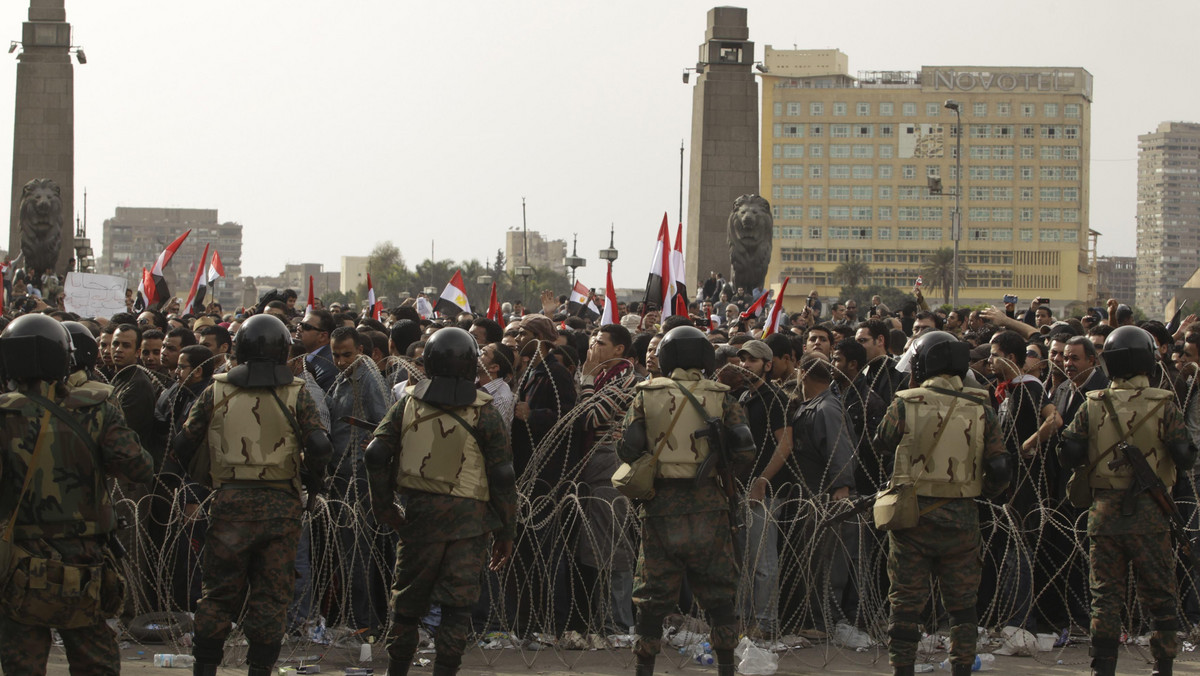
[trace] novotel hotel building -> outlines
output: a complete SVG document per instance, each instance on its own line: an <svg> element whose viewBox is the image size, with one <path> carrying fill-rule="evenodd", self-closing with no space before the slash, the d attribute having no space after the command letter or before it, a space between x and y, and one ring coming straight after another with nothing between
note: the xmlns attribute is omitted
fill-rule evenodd
<svg viewBox="0 0 1200 676"><path fill-rule="evenodd" d="M954 247L955 186L961 184L959 243L960 303L997 303L1006 292L1027 300L1045 295L1058 315L1069 302L1095 300L1094 237L1088 226L1091 73L1076 67L1029 67L926 66L917 71L862 71L850 76L847 56L838 50L776 50L766 47L762 77L761 191L772 203L775 229L769 283L776 288L789 275L788 295L804 296L815 288L825 297L838 297L843 283L835 271L844 260L862 260L870 274L858 283L910 289L925 264L938 250ZM955 111L944 107L947 100L958 101L963 133L959 140ZM961 139L961 178L956 175L956 150ZM940 303L941 294L926 286L926 296Z"/></svg>

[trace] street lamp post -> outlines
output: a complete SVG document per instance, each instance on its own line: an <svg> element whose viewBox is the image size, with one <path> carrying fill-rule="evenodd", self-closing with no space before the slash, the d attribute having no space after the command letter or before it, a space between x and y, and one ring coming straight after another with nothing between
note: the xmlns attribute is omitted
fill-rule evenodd
<svg viewBox="0 0 1200 676"><path fill-rule="evenodd" d="M524 282L523 303L528 303L528 283L533 274L533 270L528 264L528 237L525 200L523 196L522 201L522 216L523 220L522 229L523 235L522 239L523 249L523 256L522 265L515 267L513 272L517 276L522 278Z"/></svg>
<svg viewBox="0 0 1200 676"><path fill-rule="evenodd" d="M576 268L586 266L586 259L577 255L577 233L573 239L572 255L564 257L564 265L570 268L572 273L571 280L573 287L576 281Z"/></svg>
<svg viewBox="0 0 1200 676"><path fill-rule="evenodd" d="M953 260L952 286L953 292L953 304L956 309L959 305L959 243L961 235L961 140L963 133L961 121L961 105L956 100L946 100L944 107L954 111L956 115L956 164L955 187L955 206L952 221Z"/></svg>

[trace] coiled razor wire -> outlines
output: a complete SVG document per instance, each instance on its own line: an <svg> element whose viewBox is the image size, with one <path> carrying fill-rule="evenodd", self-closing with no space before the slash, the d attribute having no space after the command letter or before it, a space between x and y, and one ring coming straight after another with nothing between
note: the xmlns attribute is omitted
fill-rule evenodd
<svg viewBox="0 0 1200 676"><path fill-rule="evenodd" d="M618 621L631 615L629 587L641 533L635 507L607 484L621 435L621 421L638 381L631 368L568 410L557 409L557 423L540 439L529 439L534 451L519 481L518 527L513 560L501 573L483 573L483 594L475 615L479 657L493 666L504 648L517 651L528 668L548 658L572 669L583 656L582 648L600 651L621 669L632 667L630 628ZM770 599L779 618L759 642L816 669L838 659L865 665L885 660L888 617L885 535L874 529L868 512L843 521L849 503L809 492L803 485L787 483L774 487L772 511L748 500L748 486L739 485L738 522L767 517L777 530L778 570ZM993 631L1007 625L1048 627L1079 639L1087 636L1089 603L1086 512L1049 493L1045 477L1028 473L1034 465L1022 462L1013 482L1030 484L1038 500L1024 517L1008 504L978 499L986 581L978 601L980 624ZM352 494L326 493L302 519L308 538L309 571L289 614L289 630L283 657L340 654L354 660L366 631L355 631L346 565L355 556L364 560L368 575L384 582L367 605L381 608L392 576L396 536L369 517L367 500ZM208 496L191 516L179 477L160 476L154 491L130 495L114 484L114 503L131 525L123 540L133 545L122 563L129 585L129 599L120 623L148 613L193 612L200 588ZM356 364L369 372L360 382L391 403L395 383L423 379L422 368L408 359L390 357L381 368L364 357ZM768 544L761 538L754 542L739 542L740 570L736 609L753 606L755 571ZM1193 543L1200 532L1196 485L1191 473L1180 473L1177 495ZM1178 617L1200 614L1196 571L1179 567ZM1151 625L1135 596L1136 576L1130 570L1125 628L1130 637L1147 633ZM706 631L705 609L680 602L667 632ZM1081 664L1087 659L1062 647L1033 655L1039 663ZM947 626L944 610L936 600L927 607L926 630L932 634ZM244 637L236 626L228 644L229 661L242 662ZM799 387L784 387L780 403L790 414L798 407ZM788 465L797 477L796 454L808 452L806 439L795 439ZM174 651L186 651L185 625L172 625ZM833 578L843 576L853 602L834 597ZM515 377L514 392L529 379L541 355ZM354 428L350 447L364 448L371 434ZM390 619L385 612L371 633L382 642ZM673 654L664 641L664 658L681 667L691 658ZM343 550L338 531L353 530L353 549ZM861 631L859 643L847 646L845 625ZM435 636L438 613L433 608L423 629ZM1129 640L1130 649L1148 660L1148 649ZM743 379L755 377L732 363L713 376L734 368ZM1052 442L1039 446L1038 454L1053 453ZM1181 405L1191 404L1194 382ZM546 475L553 466L561 467L556 477Z"/></svg>

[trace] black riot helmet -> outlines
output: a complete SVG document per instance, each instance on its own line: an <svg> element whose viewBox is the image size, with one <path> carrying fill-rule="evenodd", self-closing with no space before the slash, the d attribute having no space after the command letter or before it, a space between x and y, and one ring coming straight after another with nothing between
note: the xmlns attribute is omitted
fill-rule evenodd
<svg viewBox="0 0 1200 676"><path fill-rule="evenodd" d="M477 341L469 332L456 327L449 327L438 330L428 339L422 354L425 372L429 379L420 383L414 393L422 401L449 406L467 406L476 400L475 381L478 366L479 350Z"/></svg>
<svg viewBox="0 0 1200 676"><path fill-rule="evenodd" d="M1124 379L1139 375L1149 375L1155 367L1155 356L1158 346L1156 341L1150 333L1139 327L1128 325L1119 327L1110 333L1106 339L1101 357L1104 362L1110 377Z"/></svg>
<svg viewBox="0 0 1200 676"><path fill-rule="evenodd" d="M294 378L287 364L292 338L287 326L278 318L269 314L259 314L251 317L242 324L236 335L235 346L235 357L239 365L229 371L228 381L240 387L275 387L290 384Z"/></svg>
<svg viewBox="0 0 1200 676"><path fill-rule="evenodd" d="M73 321L65 321L61 323L67 330L70 335L74 352L74 364L70 371L88 370L96 366L98 355L98 342L89 329L79 322Z"/></svg>
<svg viewBox="0 0 1200 676"><path fill-rule="evenodd" d="M27 314L13 320L0 335L0 360L6 378L19 381L36 380L55 382L64 381L70 372L72 353L72 341L67 329L58 321L44 314Z"/></svg>
<svg viewBox="0 0 1200 676"><path fill-rule="evenodd" d="M914 380L918 383L938 375L944 375L964 377L969 367L969 346L948 332L942 331L923 332L914 342L913 372Z"/></svg>
<svg viewBox="0 0 1200 676"><path fill-rule="evenodd" d="M681 326L668 331L658 345L657 354L662 373L669 376L675 369L700 369L707 373L712 373L715 363L715 348L702 331L692 326Z"/></svg>

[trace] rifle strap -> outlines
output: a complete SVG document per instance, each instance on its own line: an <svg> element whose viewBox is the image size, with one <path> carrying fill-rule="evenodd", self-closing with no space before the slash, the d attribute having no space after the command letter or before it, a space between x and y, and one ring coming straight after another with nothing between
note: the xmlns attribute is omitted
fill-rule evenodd
<svg viewBox="0 0 1200 676"><path fill-rule="evenodd" d="M481 454L486 446L485 442L481 434L476 427L470 424L452 410L430 402L424 402L442 413L451 417L468 431L475 440L479 447ZM414 426L419 420L414 420Z"/></svg>
<svg viewBox="0 0 1200 676"><path fill-rule="evenodd" d="M1095 469L1103 460L1114 452L1120 444L1126 442L1149 420L1154 418L1156 413L1167 403L1168 399L1163 399L1130 429L1126 432L1120 421L1116 411L1109 398L1105 396L1102 400L1109 415L1122 438L1113 444L1088 465L1084 476L1089 478Z"/></svg>
<svg viewBox="0 0 1200 676"><path fill-rule="evenodd" d="M667 444L676 425L685 407L679 405L666 431L654 451L652 460L656 468L658 459Z"/></svg>
<svg viewBox="0 0 1200 676"><path fill-rule="evenodd" d="M699 414L703 420L707 420L710 416L708 412L698 400L691 391L678 381L674 381L674 383L685 395Z"/></svg>
<svg viewBox="0 0 1200 676"><path fill-rule="evenodd" d="M13 538L13 532L22 502L28 491L33 476L37 467L37 461L44 447L48 445L46 441L46 433L49 427L49 419L53 409L47 407L41 419L38 434L23 483L21 491L14 505L13 513L0 537L1 542L11 542Z"/></svg>

